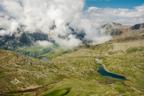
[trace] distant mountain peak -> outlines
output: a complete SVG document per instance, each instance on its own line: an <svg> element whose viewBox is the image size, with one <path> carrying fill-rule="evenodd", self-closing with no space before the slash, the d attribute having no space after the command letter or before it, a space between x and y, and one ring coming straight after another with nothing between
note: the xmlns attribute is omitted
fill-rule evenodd
<svg viewBox="0 0 144 96"><path fill-rule="evenodd" d="M103 28L118 28L124 26L122 24L114 22L112 22L102 25Z"/></svg>
<svg viewBox="0 0 144 96"><path fill-rule="evenodd" d="M143 28L144 28L144 23L139 23L141 24L136 24L130 28L133 30L139 30Z"/></svg>

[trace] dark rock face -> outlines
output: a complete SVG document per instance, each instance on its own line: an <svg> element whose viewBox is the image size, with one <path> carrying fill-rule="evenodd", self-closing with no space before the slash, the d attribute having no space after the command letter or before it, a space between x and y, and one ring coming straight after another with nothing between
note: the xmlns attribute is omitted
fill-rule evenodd
<svg viewBox="0 0 144 96"><path fill-rule="evenodd" d="M17 47L26 46L30 46L35 42L39 40L48 40L48 35L43 33L38 32L32 33L27 33L25 32L23 33L19 36L15 36L14 34L10 36L11 35L8 35L0 36L0 48L11 50L17 49L15 48Z"/></svg>
<svg viewBox="0 0 144 96"><path fill-rule="evenodd" d="M121 28L124 26L122 24L113 22L111 23L105 24L101 26L101 29L105 30L105 34L110 34L108 35L115 36L123 34L122 33Z"/></svg>
<svg viewBox="0 0 144 96"><path fill-rule="evenodd" d="M138 30L142 28L144 28L144 23L140 23L142 24L137 24L131 27L132 30Z"/></svg>
<svg viewBox="0 0 144 96"><path fill-rule="evenodd" d="M123 34L122 33L122 31L118 29L113 29L110 34L112 35L110 36L115 36Z"/></svg>
<svg viewBox="0 0 144 96"><path fill-rule="evenodd" d="M12 34L13 35L6 35L0 36L0 48L11 50L15 50L18 47L26 46L30 46L34 44L35 42L40 40L41 41L46 40L44 41L48 41L53 43L57 42L52 38L48 37L48 34L40 32L40 31L35 32L31 33L29 32L25 32L25 27L24 25L20 25L18 29L17 28L17 32ZM135 25L131 27L123 26L123 25L118 23L112 22L113 23L109 23L104 25L99 28L101 29L103 29L101 30L105 32L101 32L100 31L100 35L102 33L103 36L103 33L106 35L117 36L118 36L124 33L129 32L129 31L122 30L125 28L129 29L134 30L134 32L140 29L144 28L144 23L138 24ZM62 39L66 39L69 40L69 36L71 35L75 36L75 37L83 42L83 44L87 45L91 42L93 41L91 41L86 39L86 32L82 29L80 29L68 23L66 26L67 26L68 30L67 34L63 35L58 35L58 37ZM51 27L50 29L53 30L56 28L55 22ZM7 29L0 27L0 30L4 30L4 31Z"/></svg>
<svg viewBox="0 0 144 96"><path fill-rule="evenodd" d="M30 45L34 42L40 40L48 40L48 35L43 33L37 32L33 33L22 33L22 34L19 39L21 43L23 43L25 45Z"/></svg>
<svg viewBox="0 0 144 96"><path fill-rule="evenodd" d="M120 25L122 24L111 22L113 23L104 24L106 25L101 26L101 29L105 30L106 35L107 34L110 34L112 36L117 36L130 32L137 32L142 29L143 31L144 27L144 23L133 25L135 26L130 26Z"/></svg>
<svg viewBox="0 0 144 96"><path fill-rule="evenodd" d="M85 40L86 33L82 30L79 30L79 31L74 28L70 26L69 25L70 34L74 35L76 38L81 40L81 41Z"/></svg>
<svg viewBox="0 0 144 96"><path fill-rule="evenodd" d="M44 33L43 33L39 31L37 32L29 33L31 32L26 32L24 31L25 27L26 26L21 25L17 30L17 32L12 34L13 35L6 35L0 36L0 48L11 50L15 50L18 47L26 46L30 46L34 44L37 41L48 41L54 43L56 42L51 38L47 36L49 35ZM62 36L64 35L58 35L59 38L64 39L69 39L69 36L72 35L76 37L78 39L80 39L85 45L86 40L85 37L86 33L83 31L77 30L79 29L74 28L69 25L67 25L67 26L69 30L69 31L66 35ZM57 27L54 25L52 27L51 25L51 30L53 30ZM7 29L1 28L0 29L1 30L5 30Z"/></svg>
<svg viewBox="0 0 144 96"><path fill-rule="evenodd" d="M40 40L48 40L48 35L44 33L38 32L30 34L29 34L35 41Z"/></svg>
<svg viewBox="0 0 144 96"><path fill-rule="evenodd" d="M6 36L1 36L0 39L0 48L12 50L16 48L16 47L21 45L20 44L19 40L17 40L17 39L14 35L10 36L8 35L4 35Z"/></svg>
<svg viewBox="0 0 144 96"><path fill-rule="evenodd" d="M32 39L30 35L26 33L22 33L22 34L19 39L19 40L22 44L23 45L31 45L33 43L34 39L33 38Z"/></svg>
<svg viewBox="0 0 144 96"><path fill-rule="evenodd" d="M74 35L77 39L81 40L83 44L87 47L89 47L89 43L93 42L85 38L86 36L86 34L84 30L79 30L70 26L68 27L70 31L69 35L70 34Z"/></svg>

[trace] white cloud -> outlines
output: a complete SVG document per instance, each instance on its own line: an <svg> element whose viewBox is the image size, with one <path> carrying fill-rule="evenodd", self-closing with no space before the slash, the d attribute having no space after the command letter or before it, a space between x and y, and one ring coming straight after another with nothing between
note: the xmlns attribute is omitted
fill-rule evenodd
<svg viewBox="0 0 144 96"><path fill-rule="evenodd" d="M76 47L77 47L82 44L81 40L77 39L72 35L70 35L69 34L68 39L66 39L56 38L57 43L59 43L62 48L68 49L72 49Z"/></svg>
<svg viewBox="0 0 144 96"><path fill-rule="evenodd" d="M46 41L42 40L44 41L37 41L36 44L37 46L37 44L44 47L48 47L52 46L52 43L51 43L47 41Z"/></svg>
<svg viewBox="0 0 144 96"><path fill-rule="evenodd" d="M144 5L135 7L134 9L126 9L118 8L120 9L108 8L103 8L91 7L83 13L84 0L0 0L0 27L2 27L6 29L6 31L2 31L1 34L6 34L3 32L9 32L8 34L15 32L17 28L21 25L24 25L25 27L24 31L29 32L35 32L38 30L47 34L48 34L50 38L51 38L64 47L71 48L78 46L82 41L76 38L76 36L71 35L67 35L69 31L69 30L66 25L69 23L79 30L83 30L86 34L86 39L90 40L97 43L105 41L111 39L111 36L107 36L106 34L102 34L98 28L101 25L105 23L112 22L118 22L124 24L132 24L144 22ZM36 43L43 45L49 45L49 42L45 41L39 41ZM59 38L59 35L63 36L67 36L68 39L63 39ZM57 27L53 30L51 30L51 25L52 27L54 23Z"/></svg>
<svg viewBox="0 0 144 96"><path fill-rule="evenodd" d="M83 7L83 0L72 0L74 1L68 0L0 0L0 5L3 7L4 11L0 12L1 14L2 12L4 16L8 16L10 18L14 20L20 24L25 25L27 30L32 32L38 29L46 33L50 32L49 31L49 28L54 20L57 27L58 30L59 28L59 32L64 30L61 30L62 26L66 25L64 24L71 21L79 15Z"/></svg>
<svg viewBox="0 0 144 96"><path fill-rule="evenodd" d="M10 33L5 31L5 30L0 30L0 36L8 35Z"/></svg>
<svg viewBox="0 0 144 96"><path fill-rule="evenodd" d="M124 24L132 25L138 23L143 23L144 21L144 5L140 5L142 6L138 6L132 9L120 8L106 8L90 7L86 12L86 13L89 19L90 18L94 20L98 23L102 23L113 22L118 22Z"/></svg>

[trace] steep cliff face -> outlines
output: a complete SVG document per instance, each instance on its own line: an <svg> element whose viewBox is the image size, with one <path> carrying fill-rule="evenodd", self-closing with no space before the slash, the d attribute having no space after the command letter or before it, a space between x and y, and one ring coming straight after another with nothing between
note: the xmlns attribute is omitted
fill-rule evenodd
<svg viewBox="0 0 144 96"><path fill-rule="evenodd" d="M144 23L140 23L142 24L136 24L130 28L133 30L140 30L144 28Z"/></svg>
<svg viewBox="0 0 144 96"><path fill-rule="evenodd" d="M139 32L144 30L144 23L136 24L132 26L123 25L119 23L111 22L113 23L104 24L106 25L101 26L101 29L103 29L107 32L111 34L113 36L120 35L124 33L127 33L133 31L134 32L138 32L139 30Z"/></svg>
<svg viewBox="0 0 144 96"><path fill-rule="evenodd" d="M104 31L106 33L112 35L110 36L114 36L121 35L123 33L122 30L124 27L122 24L113 22L111 23L107 23L109 24L102 25L100 29Z"/></svg>
<svg viewBox="0 0 144 96"><path fill-rule="evenodd" d="M18 47L29 46L33 45L33 43L37 42L35 41L39 41L43 40L48 41L48 35L43 33L37 32L35 33L23 33L18 35L20 36L16 36L19 34L6 35L2 36L0 36L0 48L12 50L14 50Z"/></svg>
<svg viewBox="0 0 144 96"><path fill-rule="evenodd" d="M117 23L113 23L115 22L107 24L106 24L101 27L101 30L108 34L109 34L113 37L112 40L120 41L133 40L143 39L144 37L144 23L138 24L132 26L128 26Z"/></svg>

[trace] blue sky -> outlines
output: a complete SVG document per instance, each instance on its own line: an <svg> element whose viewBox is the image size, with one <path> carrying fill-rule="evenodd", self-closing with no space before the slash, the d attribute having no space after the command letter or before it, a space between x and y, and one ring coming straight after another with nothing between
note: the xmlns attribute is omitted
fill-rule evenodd
<svg viewBox="0 0 144 96"><path fill-rule="evenodd" d="M144 0L85 0L85 8L87 8L91 6L94 6L104 8L108 8L106 7L111 8L132 8L136 6L139 6L144 4Z"/></svg>

